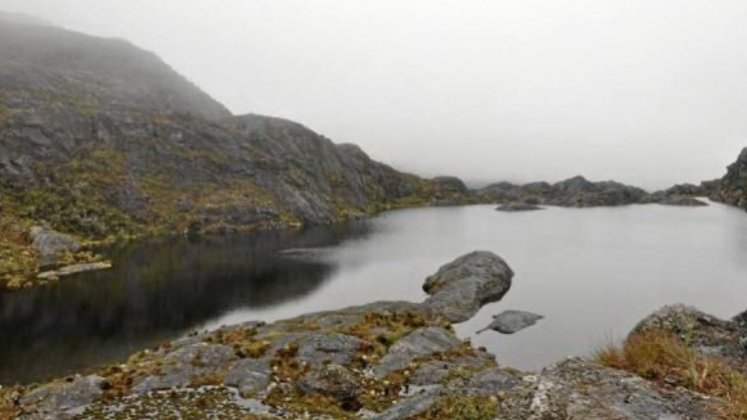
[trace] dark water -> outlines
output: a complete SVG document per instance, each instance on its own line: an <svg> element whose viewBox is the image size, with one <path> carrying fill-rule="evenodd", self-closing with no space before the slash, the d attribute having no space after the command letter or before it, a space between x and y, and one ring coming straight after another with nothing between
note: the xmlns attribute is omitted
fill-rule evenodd
<svg viewBox="0 0 747 420"><path fill-rule="evenodd" d="M238 308L268 308L289 305L318 289L334 275L335 264L282 258L277 253L284 248L336 246L343 240L359 237L367 232L366 224L307 229L301 232L281 232L239 237L202 238L197 240L173 239L143 242L122 247L113 251L114 269L65 278L54 286L0 295L0 383L27 382L66 374L123 359L130 353L178 336L199 325Z"/></svg>
<svg viewBox="0 0 747 420"><path fill-rule="evenodd" d="M274 320L309 312L386 299L423 300L422 280L440 265L467 251L486 248L504 257L517 273L511 290L502 301L485 307L474 319L457 327L459 333L496 353L501 363L525 369L536 369L569 355L587 355L611 339L622 338L639 319L666 303L685 302L725 318L747 308L747 213L716 204L706 208L679 208L654 205L591 209L552 208L544 211L512 214L495 212L492 206L414 209L387 213L370 221L293 233L276 233L248 237L139 243L115 251L115 269L67 279L52 287L0 296L0 383L23 382L78 371L121 359L131 352L194 330L255 319ZM489 322L491 315L505 309L531 310L547 317L536 326L509 337L488 333L477 336L473 332ZM278 251L291 248L317 248L308 258L287 258Z"/></svg>

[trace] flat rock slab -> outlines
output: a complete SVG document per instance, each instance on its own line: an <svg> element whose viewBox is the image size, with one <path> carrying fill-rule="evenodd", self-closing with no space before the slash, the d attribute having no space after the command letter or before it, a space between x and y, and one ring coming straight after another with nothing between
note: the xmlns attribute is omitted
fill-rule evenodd
<svg viewBox="0 0 747 420"><path fill-rule="evenodd" d="M461 341L452 334L440 327L428 327L418 329L409 334L392 345L387 353L381 360L374 370L377 377L382 377L391 372L406 368L413 360L419 357L426 356L438 352L442 352L456 347L460 345Z"/></svg>
<svg viewBox="0 0 747 420"><path fill-rule="evenodd" d="M189 385L196 379L204 375L213 374L227 370L230 364L237 359L234 350L224 345L200 343L185 346L169 354L164 357L162 367L158 373L146 377L140 381L132 388L135 393L142 393L175 387L184 387Z"/></svg>
<svg viewBox="0 0 747 420"><path fill-rule="evenodd" d="M34 390L25 396L21 402L24 405L34 407L33 413L41 415L45 418L44 416L52 414L56 418L64 413L72 415L82 410L86 407L102 396L105 379L95 374L75 379L70 382L57 382L42 386Z"/></svg>
<svg viewBox="0 0 747 420"><path fill-rule="evenodd" d="M361 340L355 337L343 334L312 334L301 339L299 343L298 356L299 360L312 364L335 363L341 365L348 364L353 358L358 350L363 344Z"/></svg>
<svg viewBox="0 0 747 420"><path fill-rule="evenodd" d="M493 321L486 327L476 333L480 333L484 331L491 330L505 334L512 334L536 324L540 320L544 318L544 316L529 312L514 310L507 310L493 316Z"/></svg>

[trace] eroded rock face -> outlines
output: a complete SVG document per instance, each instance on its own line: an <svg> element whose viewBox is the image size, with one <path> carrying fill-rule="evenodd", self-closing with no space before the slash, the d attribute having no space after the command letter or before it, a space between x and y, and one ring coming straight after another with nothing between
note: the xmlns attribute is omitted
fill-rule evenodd
<svg viewBox="0 0 747 420"><path fill-rule="evenodd" d="M58 256L64 252L74 253L80 250L80 245L72 236L60 233L44 226L35 226L30 229L29 234L32 240L32 244L40 254L40 266L47 267L56 265Z"/></svg>
<svg viewBox="0 0 747 420"><path fill-rule="evenodd" d="M443 266L434 274L427 278L423 288L431 296L423 304L434 312L442 314L451 322L458 323L471 319L483 304L499 301L510 288L513 272L504 260L491 252L483 251L476 251L458 258L452 262Z"/></svg>
<svg viewBox="0 0 747 420"><path fill-rule="evenodd" d="M727 174L721 180L711 197L713 199L728 204L740 207L747 210L747 148L744 148L734 163L728 167Z"/></svg>
<svg viewBox="0 0 747 420"><path fill-rule="evenodd" d="M34 413L44 416L51 415L53 418L74 415L102 396L105 382L104 377L94 375L72 379L70 382L54 383L42 386L24 396L21 402L24 406L32 407Z"/></svg>

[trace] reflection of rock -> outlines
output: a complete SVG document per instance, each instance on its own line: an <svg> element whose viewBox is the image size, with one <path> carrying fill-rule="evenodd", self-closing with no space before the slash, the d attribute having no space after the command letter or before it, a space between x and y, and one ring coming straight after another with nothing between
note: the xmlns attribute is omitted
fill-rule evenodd
<svg viewBox="0 0 747 420"><path fill-rule="evenodd" d="M658 192L648 196L644 201L644 203L654 203L663 205L678 206L687 206L691 207L702 206L708 206L708 204L694 197L676 194L670 194L662 192Z"/></svg>
<svg viewBox="0 0 747 420"><path fill-rule="evenodd" d="M526 203L506 203L496 208L496 210L506 212L517 212L526 211L543 210L544 208L534 204Z"/></svg>
<svg viewBox="0 0 747 420"><path fill-rule="evenodd" d="M328 255L329 249L325 248L293 248L289 249L286 249L279 252L282 257L305 261L316 261L325 260Z"/></svg>
<svg viewBox="0 0 747 420"><path fill-rule="evenodd" d="M538 321L544 318L543 316L528 312L513 310L508 310L493 316L493 321L486 327L476 332L479 333L489 330L493 330L505 334L512 334L533 325Z"/></svg>

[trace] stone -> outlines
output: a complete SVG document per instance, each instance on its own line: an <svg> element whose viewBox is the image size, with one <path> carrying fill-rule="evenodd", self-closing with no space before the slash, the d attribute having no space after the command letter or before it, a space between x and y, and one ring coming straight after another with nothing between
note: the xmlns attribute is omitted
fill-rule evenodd
<svg viewBox="0 0 747 420"><path fill-rule="evenodd" d="M500 410L502 419L558 419L562 418L587 419L628 419L632 420L645 419L655 420L664 419L696 419L713 418L711 410L717 402L702 395L691 392L681 388L665 388L626 372L604 367L589 361L577 358L562 361L543 370L537 378L531 381L523 381L512 390L501 404Z"/></svg>
<svg viewBox="0 0 747 420"><path fill-rule="evenodd" d="M57 259L60 254L67 252L74 253L80 251L80 245L72 236L60 233L50 228L43 226L35 226L30 229L29 235L32 241L32 246L40 253L40 266L45 267L53 266L57 264Z"/></svg>
<svg viewBox="0 0 747 420"><path fill-rule="evenodd" d="M359 380L346 367L333 363L322 365L320 369L311 371L298 381L298 386L301 391L306 394L319 394L329 396L341 401L354 400L359 391L360 387Z"/></svg>
<svg viewBox="0 0 747 420"><path fill-rule="evenodd" d="M22 404L28 406L33 406L36 413L47 415L57 415L63 413L68 413L73 414L81 412L85 407L101 397L105 381L102 377L95 375L88 375L90 376L80 377L75 379L70 382L56 382L36 388L21 399Z"/></svg>
<svg viewBox="0 0 747 420"><path fill-rule="evenodd" d="M299 342L299 347L297 356L299 360L314 364L331 363L342 365L350 363L358 350L363 343L360 339L352 336L341 334L313 334L302 338Z"/></svg>
<svg viewBox="0 0 747 420"><path fill-rule="evenodd" d="M182 347L170 353L165 356L159 372L150 375L137 382L133 388L133 392L140 393L149 392L155 390L187 386L200 377L226 371L231 363L237 359L234 350L226 346L217 344L197 343Z"/></svg>
<svg viewBox="0 0 747 420"><path fill-rule="evenodd" d="M237 387L242 395L245 396L264 389L268 386L272 370L268 359L257 359L247 358L238 361L231 366L226 373L223 382L225 385Z"/></svg>
<svg viewBox="0 0 747 420"><path fill-rule="evenodd" d="M431 296L424 302L424 306L435 313L441 314L453 323L463 322L473 317L483 305L500 300L510 287L513 272L503 259L488 251L476 251L464 255L441 267L437 272L426 279L423 289Z"/></svg>
<svg viewBox="0 0 747 420"><path fill-rule="evenodd" d="M383 412L373 417L376 420L397 420L411 418L416 416L424 412L434 405L439 400L443 390L440 388L433 388L399 402Z"/></svg>
<svg viewBox="0 0 747 420"><path fill-rule="evenodd" d="M416 358L430 355L437 352L443 352L458 347L462 342L452 334L440 327L426 327L417 329L412 332L393 344L389 349L387 353L379 362L374 371L378 377L382 377L391 372L404 369Z"/></svg>
<svg viewBox="0 0 747 420"><path fill-rule="evenodd" d="M485 396L498 395L501 391L506 391L515 387L520 384L521 380L515 376L498 367L494 367L480 372L471 377L462 392L471 396Z"/></svg>
<svg viewBox="0 0 747 420"><path fill-rule="evenodd" d="M543 316L529 312L513 310L507 310L493 316L493 321L486 327L476 332L479 334L487 330L491 330L505 334L512 334L536 324L540 320L544 318Z"/></svg>

